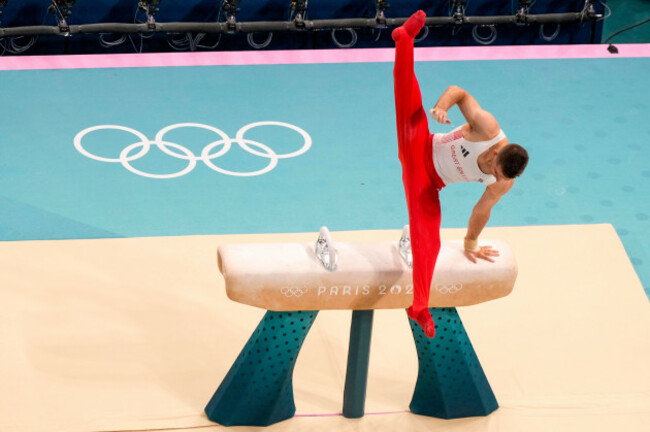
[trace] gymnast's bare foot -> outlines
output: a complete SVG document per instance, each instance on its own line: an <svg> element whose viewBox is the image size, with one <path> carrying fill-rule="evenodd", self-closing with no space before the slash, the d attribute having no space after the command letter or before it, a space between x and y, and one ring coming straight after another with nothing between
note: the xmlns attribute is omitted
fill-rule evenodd
<svg viewBox="0 0 650 432"><path fill-rule="evenodd" d="M412 319L416 321L421 327L428 338L433 338L435 334L435 326L432 318L428 308L425 308L416 314L414 312L412 306L407 309L407 315Z"/></svg>
<svg viewBox="0 0 650 432"><path fill-rule="evenodd" d="M392 38L397 41L405 34L412 39L418 34L424 25L426 14L421 10L419 10L411 16L403 25L393 30L392 34Z"/></svg>

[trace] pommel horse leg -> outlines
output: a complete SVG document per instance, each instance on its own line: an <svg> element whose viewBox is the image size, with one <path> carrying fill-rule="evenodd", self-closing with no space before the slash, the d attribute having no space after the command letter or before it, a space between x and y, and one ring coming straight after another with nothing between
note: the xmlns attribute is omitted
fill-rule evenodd
<svg viewBox="0 0 650 432"><path fill-rule="evenodd" d="M455 308L429 308L436 327L436 335L434 339L427 338L420 326L413 320L409 319L416 346L419 364L418 376L413 397L409 407L413 413L447 419L475 416L485 416L498 408L498 404L459 316Z"/></svg>
<svg viewBox="0 0 650 432"><path fill-rule="evenodd" d="M293 417L295 413L292 380L294 366L301 347L319 311L295 312L279 312L267 311L265 315L204 410L209 419L225 426L267 426Z"/></svg>
<svg viewBox="0 0 650 432"><path fill-rule="evenodd" d="M343 416L347 418L360 418L364 416L370 349L370 344L372 329L374 310L353 310L352 317L347 366L343 402Z"/></svg>

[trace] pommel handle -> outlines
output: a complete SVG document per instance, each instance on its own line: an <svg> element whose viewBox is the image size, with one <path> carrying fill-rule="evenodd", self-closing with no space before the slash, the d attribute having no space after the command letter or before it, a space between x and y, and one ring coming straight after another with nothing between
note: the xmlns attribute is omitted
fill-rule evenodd
<svg viewBox="0 0 650 432"><path fill-rule="evenodd" d="M329 231L326 226L320 228L320 233L315 245L315 254L324 267L326 269L331 272L335 271L337 267L338 257L338 253L331 238Z"/></svg>

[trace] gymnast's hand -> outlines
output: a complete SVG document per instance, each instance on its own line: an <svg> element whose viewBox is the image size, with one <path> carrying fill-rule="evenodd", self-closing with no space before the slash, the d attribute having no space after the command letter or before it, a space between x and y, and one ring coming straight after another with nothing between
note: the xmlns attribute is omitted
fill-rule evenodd
<svg viewBox="0 0 650 432"><path fill-rule="evenodd" d="M464 252L468 259L474 263L477 263L477 258L485 260L491 262L495 262L491 257L499 256L498 250L494 249L490 246L481 246L478 251L474 251L466 250Z"/></svg>
<svg viewBox="0 0 650 432"><path fill-rule="evenodd" d="M430 113L433 118L439 123L444 124L451 124L451 122L447 117L447 111L443 109L435 107L430 109Z"/></svg>

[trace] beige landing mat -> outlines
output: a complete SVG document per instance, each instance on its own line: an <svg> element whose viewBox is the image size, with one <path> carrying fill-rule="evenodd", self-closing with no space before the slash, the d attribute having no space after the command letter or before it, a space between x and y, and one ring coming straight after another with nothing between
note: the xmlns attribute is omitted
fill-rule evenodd
<svg viewBox="0 0 650 432"><path fill-rule="evenodd" d="M223 431L204 417L203 409L265 311L228 301L214 256L218 243L238 241L315 241L316 233L292 235L214 236L0 243L0 432L73 432L143 430ZM404 310L376 311L365 417L352 421L336 415L341 410L351 312L321 311L304 345L295 370L294 381L297 417L268 428L273 431L572 431L647 431L650 424L650 304L613 228L609 225L488 228L483 237L502 238L511 244L519 263L519 277L513 293L506 298L459 310L501 408L487 417L445 421L407 413L417 373L416 353ZM400 230L334 233L334 241L398 240ZM444 238L461 238L465 230L444 230ZM232 428L236 430L260 430L256 428Z"/></svg>

